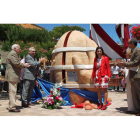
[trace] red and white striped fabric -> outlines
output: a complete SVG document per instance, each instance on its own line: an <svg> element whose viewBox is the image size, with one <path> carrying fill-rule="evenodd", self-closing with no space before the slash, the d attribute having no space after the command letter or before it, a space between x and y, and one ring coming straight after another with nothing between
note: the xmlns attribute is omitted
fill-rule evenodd
<svg viewBox="0 0 140 140"><path fill-rule="evenodd" d="M124 24L116 24L116 31L118 35L118 36L120 39L122 44L124 44Z"/></svg>
<svg viewBox="0 0 140 140"><path fill-rule="evenodd" d="M121 41L124 46L123 52L124 51L128 48L128 41L130 38L129 31L129 27L132 25L128 24L116 24L116 31Z"/></svg>
<svg viewBox="0 0 140 140"><path fill-rule="evenodd" d="M99 24L91 24L90 38L94 40L98 45L98 46L102 47L105 53L109 58L114 59L121 58L125 58L125 53L124 53L122 48L106 33Z"/></svg>

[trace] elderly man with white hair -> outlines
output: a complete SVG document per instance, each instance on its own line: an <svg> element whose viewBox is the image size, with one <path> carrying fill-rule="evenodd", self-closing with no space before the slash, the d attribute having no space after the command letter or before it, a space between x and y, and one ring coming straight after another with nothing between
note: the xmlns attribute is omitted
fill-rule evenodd
<svg viewBox="0 0 140 140"><path fill-rule="evenodd" d="M29 53L25 58L25 62L30 64L32 66L24 69L23 78L23 83L22 98L22 107L26 107L24 108L35 105L30 102L31 101L31 97L32 95L33 89L37 81L36 82L37 78L37 67L41 66L41 63L47 58L43 57L45 58L40 58L38 62L36 58L35 59L35 54L36 52L34 47L30 47L29 49Z"/></svg>
<svg viewBox="0 0 140 140"><path fill-rule="evenodd" d="M20 57L17 55L19 54L21 50L19 45L18 44L14 44L13 46L12 44L12 50L7 56L6 62L7 64L5 79L5 81L8 81L9 85L9 106L8 108L9 112L19 112L21 111L17 108L16 107L16 97L17 89L17 85L20 81L20 76L21 68L30 67L30 64L28 63L21 63L20 61Z"/></svg>

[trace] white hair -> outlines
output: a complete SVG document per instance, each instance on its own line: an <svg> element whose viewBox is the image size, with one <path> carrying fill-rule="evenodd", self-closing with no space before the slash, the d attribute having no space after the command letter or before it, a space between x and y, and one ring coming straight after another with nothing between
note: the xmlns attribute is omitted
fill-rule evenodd
<svg viewBox="0 0 140 140"><path fill-rule="evenodd" d="M29 49L29 53L32 49L36 50L35 49L34 47L30 47Z"/></svg>
<svg viewBox="0 0 140 140"><path fill-rule="evenodd" d="M15 47L16 49L19 45L18 44L14 44L15 45L11 45L13 46L11 47L13 51Z"/></svg>

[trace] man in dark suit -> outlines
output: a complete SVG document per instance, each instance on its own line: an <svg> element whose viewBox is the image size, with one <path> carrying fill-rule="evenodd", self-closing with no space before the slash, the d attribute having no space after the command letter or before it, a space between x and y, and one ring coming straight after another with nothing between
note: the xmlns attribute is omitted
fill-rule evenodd
<svg viewBox="0 0 140 140"><path fill-rule="evenodd" d="M131 55L130 62L120 62L120 65L124 65L124 66L129 68L133 67L137 67L138 65L138 69L135 71L134 71L130 69L129 77L131 85L131 90L133 102L134 103L135 113L138 115L136 116L140 116L140 48L137 47L137 41L134 39L129 39L128 42L128 46L131 50L133 52L131 52L132 54Z"/></svg>
<svg viewBox="0 0 140 140"><path fill-rule="evenodd" d="M30 47L29 49L29 53L25 58L25 62L30 64L30 68L26 68L24 69L23 78L23 83L22 98L22 107L29 107L31 105L35 105L31 103L30 102L33 90L34 87L37 79L37 66L38 68L41 64L46 58L40 58L38 62L36 58L35 59L35 54L36 52L34 47Z"/></svg>

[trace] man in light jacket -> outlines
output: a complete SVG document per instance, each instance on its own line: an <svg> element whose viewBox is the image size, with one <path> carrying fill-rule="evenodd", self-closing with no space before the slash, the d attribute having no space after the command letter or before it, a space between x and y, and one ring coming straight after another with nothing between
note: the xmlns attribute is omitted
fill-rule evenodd
<svg viewBox="0 0 140 140"><path fill-rule="evenodd" d="M130 69L129 74L129 76L131 87L132 98L133 100L135 112L137 116L140 116L140 48L137 47L137 41L134 39L129 39L128 42L128 46L131 50L132 51L131 54L130 62L120 62L120 65L124 65L126 67L130 68L137 67L138 65L138 70L136 71L134 71Z"/></svg>
<svg viewBox="0 0 140 140"><path fill-rule="evenodd" d="M20 110L16 108L16 97L17 89L17 85L20 81L20 76L21 68L28 67L30 67L29 63L21 63L20 61L20 57L17 55L19 54L21 50L19 45L18 44L14 44L13 46L12 44L12 50L7 56L6 62L7 64L5 79L5 81L8 81L9 85L9 106L8 108L9 112L20 112Z"/></svg>

